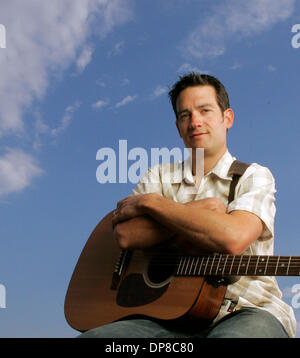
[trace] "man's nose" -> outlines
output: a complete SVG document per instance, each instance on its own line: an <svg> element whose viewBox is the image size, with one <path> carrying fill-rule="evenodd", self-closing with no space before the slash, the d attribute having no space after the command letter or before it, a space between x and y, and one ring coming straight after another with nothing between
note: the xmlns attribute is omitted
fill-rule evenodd
<svg viewBox="0 0 300 358"><path fill-rule="evenodd" d="M191 114L189 124L190 128L193 129L203 125L203 119L200 113L196 111Z"/></svg>

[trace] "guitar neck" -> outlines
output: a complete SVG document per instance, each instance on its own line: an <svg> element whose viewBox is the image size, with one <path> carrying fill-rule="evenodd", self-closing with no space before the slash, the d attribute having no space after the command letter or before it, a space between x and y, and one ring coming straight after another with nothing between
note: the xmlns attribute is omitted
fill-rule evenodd
<svg viewBox="0 0 300 358"><path fill-rule="evenodd" d="M181 256L178 263L176 274L176 276L222 276L226 277L231 276L300 276L300 256L273 256L251 255L233 255L215 254L217 255L195 256Z"/></svg>

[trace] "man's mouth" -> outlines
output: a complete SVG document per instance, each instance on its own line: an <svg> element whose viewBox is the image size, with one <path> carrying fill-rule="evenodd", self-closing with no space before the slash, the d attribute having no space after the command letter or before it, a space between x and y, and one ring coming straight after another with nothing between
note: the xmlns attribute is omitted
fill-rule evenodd
<svg viewBox="0 0 300 358"><path fill-rule="evenodd" d="M198 138L203 136L207 134L207 132L196 132L198 133L194 133L190 135L190 138Z"/></svg>

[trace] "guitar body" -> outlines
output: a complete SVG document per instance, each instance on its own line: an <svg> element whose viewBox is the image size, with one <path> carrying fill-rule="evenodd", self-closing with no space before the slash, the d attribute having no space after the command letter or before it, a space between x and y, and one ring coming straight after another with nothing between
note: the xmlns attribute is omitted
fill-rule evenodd
<svg viewBox="0 0 300 358"><path fill-rule="evenodd" d="M111 219L112 213L108 213L98 224L89 238L80 256L70 281L65 300L65 317L70 326L79 331L84 331L131 316L144 316L164 320L196 320L196 324L211 322L218 313L226 292L226 286L214 284L202 277L182 277L173 275L171 271L165 270L162 262L161 267L152 271L152 259L156 257L154 252L146 253L140 250L134 251L130 257L124 261L122 273L112 289L113 276L121 251L113 238Z"/></svg>

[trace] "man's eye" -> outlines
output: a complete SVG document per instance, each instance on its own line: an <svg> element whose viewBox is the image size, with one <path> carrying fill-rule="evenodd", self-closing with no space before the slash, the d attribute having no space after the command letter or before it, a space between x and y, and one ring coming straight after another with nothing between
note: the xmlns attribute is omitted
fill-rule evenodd
<svg viewBox="0 0 300 358"><path fill-rule="evenodd" d="M180 114L180 119L183 120L187 119L189 116L188 114L182 114L181 116Z"/></svg>

